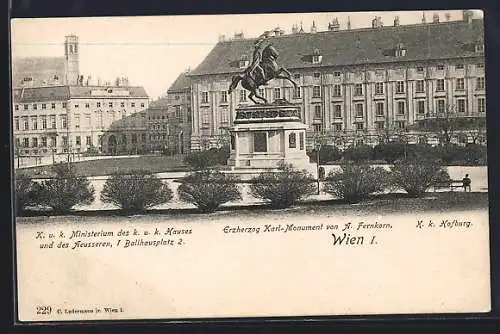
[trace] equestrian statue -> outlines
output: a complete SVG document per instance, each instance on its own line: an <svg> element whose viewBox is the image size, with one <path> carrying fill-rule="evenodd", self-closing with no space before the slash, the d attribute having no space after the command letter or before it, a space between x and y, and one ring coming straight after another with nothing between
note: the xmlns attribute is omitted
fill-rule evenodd
<svg viewBox="0 0 500 334"><path fill-rule="evenodd" d="M263 34L255 42L252 62L243 73L233 76L231 84L228 91L229 95L237 87L239 82L241 81L241 86L250 92L248 96L250 100L256 104L260 104L253 97L260 99L265 104L269 103L266 98L257 94L258 89L273 79L285 79L291 82L297 90L298 87L292 78L291 74L285 67L280 67L277 63L277 59L279 56L279 52L273 47L271 43L264 43L267 37L267 34Z"/></svg>

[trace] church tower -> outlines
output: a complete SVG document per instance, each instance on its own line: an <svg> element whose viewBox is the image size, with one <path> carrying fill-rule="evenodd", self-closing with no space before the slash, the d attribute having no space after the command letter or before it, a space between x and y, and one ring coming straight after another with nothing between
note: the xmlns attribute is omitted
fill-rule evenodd
<svg viewBox="0 0 500 334"><path fill-rule="evenodd" d="M79 58L78 41L78 37L74 35L69 35L65 37L65 44L64 42L65 50L65 85L77 85L79 77Z"/></svg>

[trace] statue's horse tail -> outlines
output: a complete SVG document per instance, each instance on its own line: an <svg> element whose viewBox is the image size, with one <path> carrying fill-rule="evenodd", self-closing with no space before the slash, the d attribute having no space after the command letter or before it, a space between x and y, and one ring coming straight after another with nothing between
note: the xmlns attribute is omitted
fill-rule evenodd
<svg viewBox="0 0 500 334"><path fill-rule="evenodd" d="M228 93L231 94L233 90L237 87L239 82L243 79L241 75L236 75L232 77L232 82L229 88Z"/></svg>

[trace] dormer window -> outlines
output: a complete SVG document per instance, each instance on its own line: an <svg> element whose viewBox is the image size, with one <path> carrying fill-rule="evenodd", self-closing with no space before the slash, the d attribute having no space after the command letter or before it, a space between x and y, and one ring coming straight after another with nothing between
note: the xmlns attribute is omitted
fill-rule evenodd
<svg viewBox="0 0 500 334"><path fill-rule="evenodd" d="M245 55L244 55L240 58L239 63L239 68L244 68L248 67L249 63L249 60L247 56Z"/></svg>
<svg viewBox="0 0 500 334"><path fill-rule="evenodd" d="M317 64L321 63L322 59L322 57L319 49L314 49L312 57L312 62L313 64Z"/></svg>
<svg viewBox="0 0 500 334"><path fill-rule="evenodd" d="M402 57L406 56L407 51L403 44L401 43L400 43L396 46L395 51L395 57Z"/></svg>

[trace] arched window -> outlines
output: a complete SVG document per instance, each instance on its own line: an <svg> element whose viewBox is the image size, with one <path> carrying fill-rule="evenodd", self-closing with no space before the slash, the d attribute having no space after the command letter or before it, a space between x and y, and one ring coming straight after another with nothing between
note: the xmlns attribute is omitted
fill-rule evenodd
<svg viewBox="0 0 500 334"><path fill-rule="evenodd" d="M291 134L290 132L289 139L289 148L296 148L296 135L293 131Z"/></svg>

